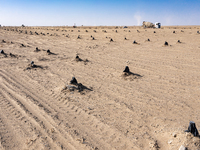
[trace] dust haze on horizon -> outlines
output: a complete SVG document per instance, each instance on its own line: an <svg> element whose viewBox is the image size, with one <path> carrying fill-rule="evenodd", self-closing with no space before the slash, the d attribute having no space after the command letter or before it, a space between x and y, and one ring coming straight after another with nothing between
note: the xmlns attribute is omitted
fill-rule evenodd
<svg viewBox="0 0 200 150"><path fill-rule="evenodd" d="M130 26L134 26L142 25L142 21L149 21L153 23L158 22L165 26L172 25L200 25L200 19L198 19L200 15L200 0L178 0L159 1L153 0L150 2L146 0L133 0L135 1L128 0L124 1L116 0L107 0L109 1L101 0L94 1L88 0L83 1L79 0L71 1L57 0L41 0L43 1L35 0L34 2L30 2L27 0L21 0L17 1L11 0L0 0L0 15L1 13L0 22L1 26L20 26L23 24L27 26L73 26L75 22L76 26L123 26L125 25Z"/></svg>

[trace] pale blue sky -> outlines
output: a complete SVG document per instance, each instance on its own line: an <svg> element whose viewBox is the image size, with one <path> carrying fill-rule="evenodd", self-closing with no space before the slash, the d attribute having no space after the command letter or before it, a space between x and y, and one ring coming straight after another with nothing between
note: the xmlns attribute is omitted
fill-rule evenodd
<svg viewBox="0 0 200 150"><path fill-rule="evenodd" d="M88 0L80 1L82 0L16 0L0 0L0 24L8 26L19 26L23 24L29 26L58 26L67 25L72 26L75 22L77 26L83 25L87 26L88 25L96 26L103 25L111 26L110 25L118 26L125 25L141 25L143 21L157 22L161 22L162 25L200 25L200 0L166 0L164 1L152 0Z"/></svg>

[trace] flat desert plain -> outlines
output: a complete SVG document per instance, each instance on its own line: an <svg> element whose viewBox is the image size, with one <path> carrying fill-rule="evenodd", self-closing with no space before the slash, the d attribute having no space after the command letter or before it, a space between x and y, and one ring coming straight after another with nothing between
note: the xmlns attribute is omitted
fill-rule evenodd
<svg viewBox="0 0 200 150"><path fill-rule="evenodd" d="M55 150L60 149L73 150L177 150L182 146L192 150L200 149L200 139L184 131L188 129L189 121L194 121L198 130L200 129L200 34L198 33L200 26L165 26L160 29L146 29L136 26L126 28L110 26L86 27L82 26L76 28L64 26L60 27L0 27L0 50L3 50L0 55L0 149L11 150L45 150L50 149ZM131 73L126 76L123 72L127 65ZM70 84L75 82L70 82L74 76L78 84ZM168 47L163 44L168 41ZM136 44L132 44L135 39Z"/></svg>

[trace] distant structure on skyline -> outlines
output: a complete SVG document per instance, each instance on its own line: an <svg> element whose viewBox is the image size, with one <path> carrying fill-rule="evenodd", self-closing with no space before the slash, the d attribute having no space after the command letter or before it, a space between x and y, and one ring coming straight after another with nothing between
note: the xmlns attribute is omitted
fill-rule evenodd
<svg viewBox="0 0 200 150"><path fill-rule="evenodd" d="M76 28L77 27L75 23L74 24L73 28Z"/></svg>
<svg viewBox="0 0 200 150"><path fill-rule="evenodd" d="M161 28L161 23L157 22L154 24L150 22L143 21L142 27L143 26L145 28Z"/></svg>
<svg viewBox="0 0 200 150"><path fill-rule="evenodd" d="M144 21L143 22L142 26L145 28L155 28L155 25L153 23Z"/></svg>
<svg viewBox="0 0 200 150"><path fill-rule="evenodd" d="M155 24L155 28L161 28L161 23L157 22Z"/></svg>

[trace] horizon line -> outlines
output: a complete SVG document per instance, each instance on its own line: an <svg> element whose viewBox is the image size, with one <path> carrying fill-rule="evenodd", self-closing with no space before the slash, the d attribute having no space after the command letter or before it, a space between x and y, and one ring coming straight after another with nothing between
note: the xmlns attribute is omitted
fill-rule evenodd
<svg viewBox="0 0 200 150"><path fill-rule="evenodd" d="M76 26L75 24L75 28L78 27L125 27L123 26L132 27L142 27L142 25L86 25ZM31 26L33 25L24 25L24 27L74 27L73 25L67 26L69 25L59 25L55 26L47 25L39 25L33 26L35 25ZM161 27L178 26L200 26L200 25L161 25ZM23 24L19 26L11 25L0 25L0 27L22 27Z"/></svg>

